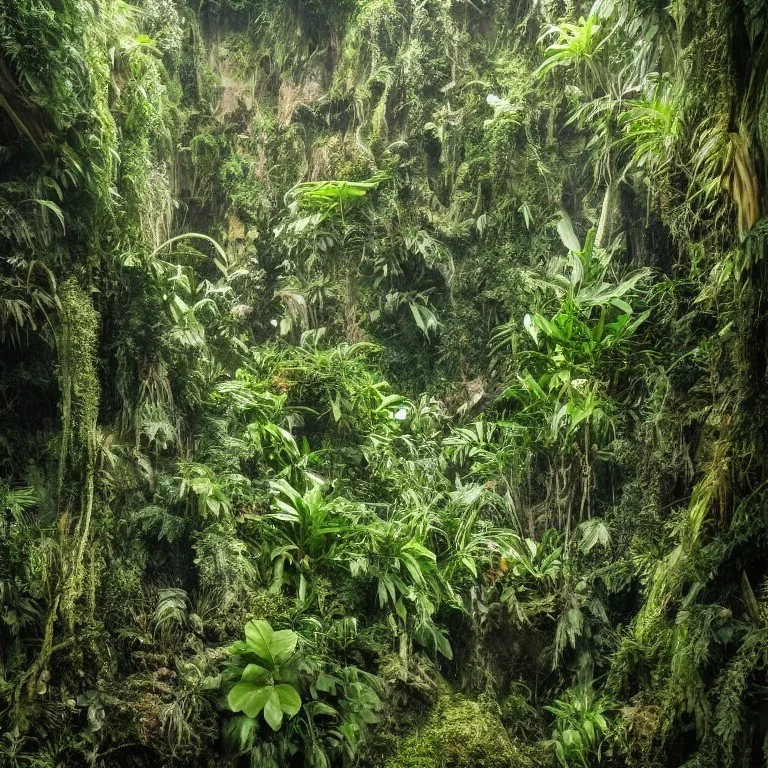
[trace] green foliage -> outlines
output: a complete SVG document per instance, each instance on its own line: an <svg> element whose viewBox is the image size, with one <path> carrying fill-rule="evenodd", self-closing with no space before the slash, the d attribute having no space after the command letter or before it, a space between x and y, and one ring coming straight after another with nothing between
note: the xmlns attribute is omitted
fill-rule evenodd
<svg viewBox="0 0 768 768"><path fill-rule="evenodd" d="M245 625L245 641L239 641L230 650L239 663L247 662L240 672L239 681L228 691L227 700L233 712L243 712L248 718L257 718L262 711L265 720L274 731L280 730L284 715L295 716L301 708L301 698L296 689L289 683L276 682L284 679L286 668L294 654L299 637L290 630L274 631L266 621L253 621Z"/></svg>
<svg viewBox="0 0 768 768"><path fill-rule="evenodd" d="M286 198L291 206L295 206L299 209L308 209L315 210L321 215L320 219L310 219L303 218L292 224L293 233L300 233L307 224L315 225L324 218L333 214L337 211L343 222L345 208L349 210L353 205L361 203L370 191L374 190L388 178L385 173L381 172L370 179L361 182L349 181L330 181L304 182L295 186L287 193Z"/></svg>
<svg viewBox="0 0 768 768"><path fill-rule="evenodd" d="M321 486L315 485L301 495L286 481L281 479L273 482L273 510L269 517L273 521L272 530L264 532L274 545L271 554L274 564L276 578L284 578L286 566L297 573L297 599L303 602L307 597L307 588L317 570L335 563L349 563L353 556L354 540L362 538L365 534L361 527L362 511L343 499L329 500L323 499Z"/></svg>
<svg viewBox="0 0 768 768"><path fill-rule="evenodd" d="M620 3L468 3L457 0L230 1L6 0L0 9L0 638L0 764L14 767L219 765L349 767L747 765L765 758L766 575L765 458L765 163L768 134L768 19L760 2Z"/></svg>
<svg viewBox="0 0 768 768"><path fill-rule="evenodd" d="M586 18L582 17L575 23L565 22L559 25L550 26L541 37L541 41L554 36L556 40L549 44L545 51L545 60L535 73L543 77L558 67L573 67L578 71L585 86L591 90L602 82L604 72L597 56L606 41L605 31L601 36L602 26L594 14Z"/></svg>
<svg viewBox="0 0 768 768"><path fill-rule="evenodd" d="M541 541L536 542L531 539L512 538L510 547L499 562L500 578L496 585L501 589L499 600L516 619L520 623L527 623L538 613L547 613L552 609L555 594L554 589L558 584L562 568L562 546L558 546L560 537L553 530L544 534Z"/></svg>
<svg viewBox="0 0 768 768"><path fill-rule="evenodd" d="M555 700L554 704L543 707L555 717L555 721L551 739L545 743L553 749L558 761L565 768L572 766L583 766L587 768L594 763L594 759L600 764L602 749L610 730L610 722L607 716L616 706L606 698L596 695L590 683L580 681L578 685L568 690L563 698Z"/></svg>

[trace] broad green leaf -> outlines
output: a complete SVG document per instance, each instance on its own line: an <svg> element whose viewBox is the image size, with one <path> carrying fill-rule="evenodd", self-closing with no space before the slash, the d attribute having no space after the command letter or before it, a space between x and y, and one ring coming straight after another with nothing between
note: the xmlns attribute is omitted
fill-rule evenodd
<svg viewBox="0 0 768 768"><path fill-rule="evenodd" d="M290 630L281 630L273 633L270 645L270 650L277 665L282 664L286 662L295 651L298 639L298 635L294 632Z"/></svg>
<svg viewBox="0 0 768 768"><path fill-rule="evenodd" d="M540 314L536 313L531 318L532 325L537 327L544 332L547 336L561 340L563 340L563 335L556 326Z"/></svg>
<svg viewBox="0 0 768 768"><path fill-rule="evenodd" d="M264 717L266 721L274 731L279 730L283 719L283 711L281 707L279 696L275 688L270 688L268 697L264 706Z"/></svg>
<svg viewBox="0 0 768 768"><path fill-rule="evenodd" d="M419 565L413 557L405 551L401 553L401 560L408 571L414 583L419 584L423 583L424 577L421 569Z"/></svg>
<svg viewBox="0 0 768 768"><path fill-rule="evenodd" d="M340 731L350 744L354 744L357 739L357 734L359 730L359 725L348 721L343 723L339 727Z"/></svg>
<svg viewBox="0 0 768 768"><path fill-rule="evenodd" d="M320 691L335 694L337 684L340 682L337 678L325 673L321 673L318 677L315 683L315 688Z"/></svg>
<svg viewBox="0 0 768 768"><path fill-rule="evenodd" d="M260 683L264 683L270 674L269 670L256 664L248 664L243 671L241 678L241 682Z"/></svg>
<svg viewBox="0 0 768 768"><path fill-rule="evenodd" d="M285 479L279 479L272 482L271 486L274 493L283 493L290 501L294 507L296 507L301 504L302 500L301 496Z"/></svg>
<svg viewBox="0 0 768 768"><path fill-rule="evenodd" d="M376 406L375 411L378 412L388 409L391 405L402 402L403 400L402 396L391 394L383 397L380 403Z"/></svg>
<svg viewBox="0 0 768 768"><path fill-rule="evenodd" d="M298 692L293 686L286 684L278 684L275 688L283 712L292 717L298 713L301 708L302 703Z"/></svg>
<svg viewBox="0 0 768 768"><path fill-rule="evenodd" d="M245 629L245 633L246 639L251 651L268 663L271 668L276 664L272 654L270 646L274 633L268 622L261 620L247 622Z"/></svg>
<svg viewBox="0 0 768 768"><path fill-rule="evenodd" d="M234 655L240 655L249 652L250 648L247 642L241 641L236 641L229 647L229 652Z"/></svg>
<svg viewBox="0 0 768 768"><path fill-rule="evenodd" d="M323 702L317 701L307 703L306 708L313 717L320 715L338 716L338 712L331 706Z"/></svg>
<svg viewBox="0 0 768 768"><path fill-rule="evenodd" d="M242 712L249 717L255 718L264 707L273 692L273 686L263 686L248 682L239 682L230 691L227 697L228 704L233 712Z"/></svg>

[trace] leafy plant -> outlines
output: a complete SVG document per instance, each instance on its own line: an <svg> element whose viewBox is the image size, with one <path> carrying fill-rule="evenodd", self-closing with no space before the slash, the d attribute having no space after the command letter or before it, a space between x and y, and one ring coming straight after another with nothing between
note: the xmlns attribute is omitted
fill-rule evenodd
<svg viewBox="0 0 768 768"><path fill-rule="evenodd" d="M282 725L284 716L293 717L298 713L302 705L300 694L290 682L281 682L289 675L299 636L291 630L274 631L267 621L258 620L249 622L245 626L245 641L238 641L229 650L234 655L233 672L239 675L239 679L228 692L227 700L232 712L241 712L246 716L255 720L261 712L272 730L277 731Z"/></svg>
<svg viewBox="0 0 768 768"><path fill-rule="evenodd" d="M359 182L349 181L331 181L303 182L293 187L286 195L286 200L299 207L318 210L318 214L301 219L291 225L294 232L299 233L306 224L316 225L321 219L326 217L338 210L343 222L345 210L362 201L370 191L374 190L388 178L386 173L380 172L368 180Z"/></svg>
<svg viewBox="0 0 768 768"><path fill-rule="evenodd" d="M290 564L297 572L297 598L302 602L306 599L308 583L319 568L350 559L354 540L361 538L362 533L359 521L362 516L361 511L343 500L328 500L324 498L320 484L313 484L303 495L282 479L272 482L273 508L269 518L275 522L273 537L274 545L271 553L277 578L282 576L286 564Z"/></svg>
<svg viewBox="0 0 768 768"><path fill-rule="evenodd" d="M567 691L563 699L556 699L554 703L543 708L555 716L555 721L551 739L545 743L553 749L559 763L565 768L571 768L577 765L586 768L593 764L593 758L600 762L603 747L610 733L610 724L609 715L616 705L608 699L595 693L591 684L583 681Z"/></svg>
<svg viewBox="0 0 768 768"><path fill-rule="evenodd" d="M575 23L564 22L558 25L552 25L540 36L540 42L555 37L554 42L550 43L545 50L545 60L536 71L536 75L545 76L558 67L574 67L580 75L590 91L598 84L604 81L605 71L597 59L597 55L606 43L608 38L602 30L602 26L595 15L591 15L586 18L582 17Z"/></svg>

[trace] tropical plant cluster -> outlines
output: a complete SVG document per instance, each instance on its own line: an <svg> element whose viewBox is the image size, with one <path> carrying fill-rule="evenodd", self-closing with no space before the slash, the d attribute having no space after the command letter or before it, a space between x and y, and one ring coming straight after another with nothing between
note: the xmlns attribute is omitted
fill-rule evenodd
<svg viewBox="0 0 768 768"><path fill-rule="evenodd" d="M0 767L5 768L716 768L763 766L768 760L768 498L765 437L768 432L768 215L768 6L760 0L5 0L0 6Z"/></svg>

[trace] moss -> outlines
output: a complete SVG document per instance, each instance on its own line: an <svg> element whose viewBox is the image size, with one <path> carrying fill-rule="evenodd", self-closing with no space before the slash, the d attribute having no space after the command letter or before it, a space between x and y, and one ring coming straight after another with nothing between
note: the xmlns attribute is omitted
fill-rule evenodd
<svg viewBox="0 0 768 768"><path fill-rule="evenodd" d="M439 699L435 708L425 725L412 736L402 742L394 755L386 764L386 768L526 768L533 764L510 739L500 720L478 703L459 695L443 695Z"/></svg>
<svg viewBox="0 0 768 768"><path fill-rule="evenodd" d="M62 361L62 388L71 388L73 433L72 438L76 440L79 447L87 448L92 438L98 412L100 391L95 361L98 327L98 318L89 295L72 278L60 285L59 294L62 311L62 348L59 353L67 359Z"/></svg>
<svg viewBox="0 0 768 768"><path fill-rule="evenodd" d="M82 485L80 511L75 534L77 544L62 583L61 612L66 617L71 631L74 625L74 602L81 595L84 585L83 563L93 511L95 487L95 460L96 424L99 410L100 388L96 366L96 352L99 328L99 319L89 294L71 277L59 287L58 295L61 311L61 324L58 337L62 398L61 402L62 422L62 447L59 460L58 491L61 503L65 470L67 462L78 471ZM49 632L43 649L48 650Z"/></svg>

